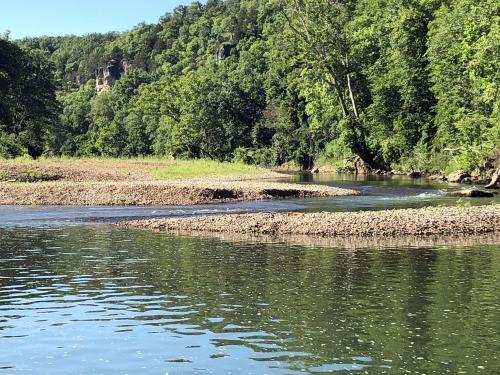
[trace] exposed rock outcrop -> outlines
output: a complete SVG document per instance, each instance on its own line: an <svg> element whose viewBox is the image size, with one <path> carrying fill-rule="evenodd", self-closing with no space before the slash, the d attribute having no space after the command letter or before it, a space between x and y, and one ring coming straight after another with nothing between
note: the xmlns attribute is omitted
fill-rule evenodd
<svg viewBox="0 0 500 375"><path fill-rule="evenodd" d="M98 95L111 89L115 81L116 81L120 78L122 71L122 67L119 61L115 60L111 60L106 67L97 69L95 73L96 77L96 91Z"/></svg>
<svg viewBox="0 0 500 375"><path fill-rule="evenodd" d="M233 43L231 42L222 42L217 49L216 56L217 63L220 63L226 59L231 56L231 54L232 50L237 46Z"/></svg>
<svg viewBox="0 0 500 375"><path fill-rule="evenodd" d="M355 174L368 174L372 171L371 170L370 166L366 163L358 156L354 159L353 165L353 169Z"/></svg>
<svg viewBox="0 0 500 375"><path fill-rule="evenodd" d="M434 174L429 177L430 180L435 181L447 181L447 177L441 174Z"/></svg>

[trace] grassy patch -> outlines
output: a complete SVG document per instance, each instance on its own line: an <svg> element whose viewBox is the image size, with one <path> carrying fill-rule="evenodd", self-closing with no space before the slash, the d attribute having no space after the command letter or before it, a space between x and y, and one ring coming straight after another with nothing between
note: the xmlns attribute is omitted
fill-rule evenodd
<svg viewBox="0 0 500 375"><path fill-rule="evenodd" d="M262 168L241 163L217 162L218 161L204 160L171 160L165 161L166 166L152 171L152 173L155 177L165 179L175 179L193 177L198 177L222 175L228 176L229 175L239 176L246 175L253 175L267 172L267 170Z"/></svg>
<svg viewBox="0 0 500 375"><path fill-rule="evenodd" d="M0 179L19 182L34 182L56 180L61 175L61 180L86 181L125 180L147 180L153 177L161 179L173 179L192 178L210 176L236 176L259 175L271 172L261 167L253 166L242 163L221 162L203 159L199 160L176 160L155 157L133 158L81 158L53 157L31 160L22 158L11 160L0 160ZM24 171L29 171L26 175L20 176Z"/></svg>

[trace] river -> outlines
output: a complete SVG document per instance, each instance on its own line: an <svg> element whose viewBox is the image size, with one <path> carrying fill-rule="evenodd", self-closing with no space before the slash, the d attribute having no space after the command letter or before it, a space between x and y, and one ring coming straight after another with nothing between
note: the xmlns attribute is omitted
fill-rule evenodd
<svg viewBox="0 0 500 375"><path fill-rule="evenodd" d="M244 203L196 207L102 208L55 207L0 207L0 374L323 374L330 373L357 374L493 374L500 373L500 239L439 245L422 243L395 245L391 242L362 246L301 245L281 240L239 240L231 238L203 238L160 234L114 227L112 221L138 217L290 210L304 211L376 209L451 204L485 204L492 200L447 198L448 185L401 179L342 180L336 177L317 177L314 182L356 188L370 195L358 197Z"/></svg>

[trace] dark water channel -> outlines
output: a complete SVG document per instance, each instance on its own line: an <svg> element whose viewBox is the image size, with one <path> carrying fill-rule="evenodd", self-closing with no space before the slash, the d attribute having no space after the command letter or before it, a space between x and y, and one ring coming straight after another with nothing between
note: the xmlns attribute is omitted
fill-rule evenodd
<svg viewBox="0 0 500 375"><path fill-rule="evenodd" d="M321 183L353 185L370 192L372 199L358 197L343 201L327 200L250 203L192 208L46 208L0 207L0 374L328 374L498 374L500 368L500 238L442 245L421 243L399 246L390 243L364 246L301 245L285 241L185 237L118 228L107 223L117 217L164 216L281 209L314 210L376 209L400 205L404 199L381 199L407 195L406 206L426 204L457 204L438 193L447 187L400 181L386 185L384 181L340 181L331 179ZM480 204L473 199L467 204Z"/></svg>

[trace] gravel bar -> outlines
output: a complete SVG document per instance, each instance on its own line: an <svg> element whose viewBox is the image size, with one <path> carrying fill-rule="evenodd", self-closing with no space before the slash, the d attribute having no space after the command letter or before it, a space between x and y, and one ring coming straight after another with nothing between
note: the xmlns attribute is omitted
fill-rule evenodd
<svg viewBox="0 0 500 375"><path fill-rule="evenodd" d="M354 195L360 195L357 191L318 185L305 185L265 181L226 180L222 178L216 179L177 181L143 181L79 182L67 182L35 183L28 184L18 183L0 183L0 205L60 205L83 206L125 206L174 205L192 205L231 202L272 199L327 197Z"/></svg>
<svg viewBox="0 0 500 375"><path fill-rule="evenodd" d="M210 216L169 219L157 219L123 222L118 224L125 227L150 229L158 231L206 232L219 233L235 233L265 235L303 235L321 237L354 236L362 237L383 236L420 236L500 233L500 205L464 207L432 207L417 209L403 209L395 210L333 213L329 212L315 213L262 213Z"/></svg>

